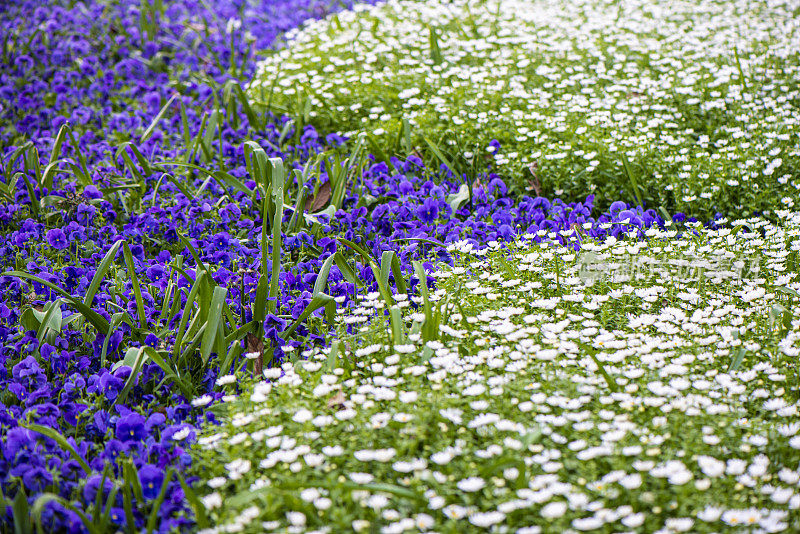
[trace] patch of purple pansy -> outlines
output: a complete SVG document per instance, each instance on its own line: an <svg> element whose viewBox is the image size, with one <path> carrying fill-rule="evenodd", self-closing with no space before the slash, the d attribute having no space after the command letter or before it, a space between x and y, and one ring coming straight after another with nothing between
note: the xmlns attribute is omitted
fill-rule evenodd
<svg viewBox="0 0 800 534"><path fill-rule="evenodd" d="M254 131L239 105L217 107L228 81L250 78L252 51L269 47L281 32L349 3L308 0L214 2L207 6L184 0L166 3L163 11L140 13L145 3L135 0L47 4L31 0L0 8L0 20L23 45L3 49L7 57L0 67L0 151L3 158L2 187L8 193L0 203L0 268L28 272L83 301L107 252L121 239L129 245L132 266L140 285L138 298L131 276L105 277L96 289L90 308L116 327L100 333L83 326L73 307L62 301L49 316L45 311L60 294L47 285L15 276L0 276L0 439L0 488L7 499L24 490L31 504L41 492L54 492L91 516L90 506L99 496L110 500L115 481L131 468L142 487L131 512L136 531L144 527L154 507L159 531L190 529L194 518L176 477L164 488L168 470L184 472L196 426L213 420L213 415L163 386L164 374L159 366L145 362L137 376L123 361L128 348L147 345L159 350L172 350L183 313L163 314L166 291L183 291L181 305L200 269L182 240L187 238L203 263L213 266L213 281L226 289L226 302L247 323L261 272L261 212L250 196L200 174L169 181L161 167L127 166L119 146L131 140L149 162L179 161L226 172L252 189L257 185L246 169L243 141L252 140L299 172L310 158L347 141L274 116ZM377 258L386 250L395 251L406 274L413 259L450 261L443 249L430 244L467 239L479 248L489 241L510 241L526 233L547 240L552 232L576 230L599 238L663 222L655 212L616 201L608 212L593 216L593 197L571 203L524 196L512 199L500 177L487 171L474 186L470 200L456 206L449 201L464 182L445 168L427 169L418 157L378 162L373 158L346 194L341 207L314 227L283 235L283 259L289 266L280 275L275 314L266 315L263 335L277 345L324 341L320 336L301 327L292 339L281 339L281 332L308 307L321 263L338 251L347 252L337 237L360 243ZM80 532L86 528L74 510L53 502L44 508L43 521L49 530ZM75 139L64 139L53 184L39 183L36 168L45 166L61 127L69 123ZM347 302L356 288L334 264L326 292ZM213 385L219 370L211 364L195 378L200 391L218 399ZM112 524L129 522L122 491L109 504ZM213 112L218 127L202 146L183 159ZM50 427L66 439L74 454L53 439L21 425ZM142 143L143 132L172 97L176 102ZM112 321L116 313L139 318L139 301L146 325ZM374 283L369 266L356 259L357 276L368 284ZM37 149L40 161L28 161L35 152L18 150L28 142ZM13 510L8 502L1 521L12 524ZM139 173L138 189L129 187L133 168ZM179 256L185 276L175 270Z"/></svg>

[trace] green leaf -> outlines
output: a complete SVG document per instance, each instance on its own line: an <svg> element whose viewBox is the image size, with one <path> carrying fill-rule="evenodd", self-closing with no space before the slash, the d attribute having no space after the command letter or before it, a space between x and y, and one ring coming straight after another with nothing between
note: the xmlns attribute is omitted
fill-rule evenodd
<svg viewBox="0 0 800 534"><path fill-rule="evenodd" d="M742 363L745 355L747 351L744 346L739 346L737 350L734 352L733 357L728 369L728 372L732 372L738 370Z"/></svg>
<svg viewBox="0 0 800 534"><path fill-rule="evenodd" d="M50 282L31 274L19 271L5 271L0 276L11 276L33 281L45 286L63 296L72 306L76 308L81 315L100 332L104 333L108 331L109 323L103 317L80 301L71 296L69 293Z"/></svg>
<svg viewBox="0 0 800 534"><path fill-rule="evenodd" d="M105 276L114 260L119 249L122 245L124 241L118 241L113 244L99 264L84 298L84 304L90 307L92 304L95 296Z"/></svg>
<svg viewBox="0 0 800 534"><path fill-rule="evenodd" d="M130 485L127 483L122 487L123 491L123 507L125 512L127 528L129 534L136 534L135 518L133 514L133 498Z"/></svg>
<svg viewBox="0 0 800 534"><path fill-rule="evenodd" d="M126 142L119 145L115 155L115 160L121 156L128 169L140 185L144 185L144 178L152 174L152 169L148 161L137 147L137 146L130 142ZM133 154L142 170L141 173L136 167L127 150L128 148Z"/></svg>
<svg viewBox="0 0 800 534"><path fill-rule="evenodd" d="M78 515L87 531L91 534L100 534L97 529L84 512L74 506L73 504L59 496L52 493L41 493L34 503L31 514L39 532L45 532L42 525L42 513L44 512L45 506L51 502L56 502ZM30 532L28 530L22 532ZM31 526L28 523L28 528Z"/></svg>
<svg viewBox="0 0 800 534"><path fill-rule="evenodd" d="M132 370L119 394L113 401L112 406L119 404L123 404L131 390L133 388L140 373L145 359L144 351L144 347L129 348L122 362L118 362L131 368Z"/></svg>
<svg viewBox="0 0 800 534"><path fill-rule="evenodd" d="M451 172L455 173L456 169L455 168L450 161L444 154L437 144L432 141L427 137L423 137L423 139L440 162L444 164Z"/></svg>
<svg viewBox="0 0 800 534"><path fill-rule="evenodd" d="M268 299L267 306L271 313L275 313L277 306L279 294L279 283L281 268L282 236L283 198L282 183L276 190L276 208L273 221L272 232L272 270L270 282L270 289Z"/></svg>
<svg viewBox="0 0 800 534"><path fill-rule="evenodd" d="M15 534L31 534L32 532L30 521L30 517L31 515L29 510L27 496L24 489L20 489L17 493L12 505L12 510ZM39 531L42 532L41 523L39 523Z"/></svg>
<svg viewBox="0 0 800 534"><path fill-rule="evenodd" d="M103 342L100 361L101 368L105 367L109 343L113 332L127 317L127 323L131 324L133 322L127 312L118 312L113 314L109 323L109 327Z"/></svg>
<svg viewBox="0 0 800 534"><path fill-rule="evenodd" d="M443 60L440 48L438 42L438 36L433 27L428 24L429 34L429 39L431 58L434 65L438 65L442 63Z"/></svg>
<svg viewBox="0 0 800 534"><path fill-rule="evenodd" d="M60 447L68 452L78 463L87 475L91 473L91 469L88 464L72 445L62 435L52 428L32 423L19 422L19 426L43 435L55 441Z"/></svg>
<svg viewBox="0 0 800 534"><path fill-rule="evenodd" d="M630 183L635 202L639 206L643 205L642 199L640 193L640 188L635 175L626 156L623 152L621 155L624 169L626 175Z"/></svg>
<svg viewBox="0 0 800 534"><path fill-rule="evenodd" d="M357 286L364 286L364 282L357 278L354 270L350 266L341 252L337 251L334 255L334 260L341 273L345 280Z"/></svg>
<svg viewBox="0 0 800 534"><path fill-rule="evenodd" d="M195 389L192 383L187 381L183 378L171 367L169 365L162 355L162 353L148 346L143 348L144 354L160 367L165 374L167 378L173 380L181 391L182 394L188 401L194 397Z"/></svg>
<svg viewBox="0 0 800 534"><path fill-rule="evenodd" d="M330 269L335 259L334 255L332 254L324 261L315 281L314 287L312 292L312 296L315 296L325 291L329 275Z"/></svg>
<svg viewBox="0 0 800 534"><path fill-rule="evenodd" d="M405 329L401 311L398 307L392 306L389 311L390 313L390 320L393 345L404 344L406 341Z"/></svg>
<svg viewBox="0 0 800 534"><path fill-rule="evenodd" d="M37 332L37 341L41 344L49 330L55 333L61 331L62 325L61 299L56 299L47 305L46 310L41 320L39 328ZM42 313L34 310L34 314Z"/></svg>
<svg viewBox="0 0 800 534"><path fill-rule="evenodd" d="M243 145L246 167L247 172L256 183L257 188L261 188L262 200L266 201L268 195L272 188L270 177L268 169L269 165L269 159L263 148L253 141L246 141Z"/></svg>
<svg viewBox="0 0 800 534"><path fill-rule="evenodd" d="M198 276L197 270L202 269L208 276L210 283L213 283L213 274L210 270L208 266L202 260L198 252L188 239L179 233L178 236L181 241L188 250L195 261L197 269L196 270L196 276Z"/></svg>
<svg viewBox="0 0 800 534"><path fill-rule="evenodd" d="M215 287L213 293L207 319L207 325L205 329L201 345L201 355L204 366L208 362L219 328L227 289L220 287ZM224 355L218 354L219 358Z"/></svg>
<svg viewBox="0 0 800 534"><path fill-rule="evenodd" d="M28 193L31 209L33 213L34 217L38 217L39 213L40 206L40 202L36 195L35 191L26 173L19 172L14 175L14 178L22 178L26 186L26 189Z"/></svg>
<svg viewBox="0 0 800 534"><path fill-rule="evenodd" d="M338 237L337 240L338 241L347 247L353 250L359 254L364 258L367 263L376 263L372 255L359 245L354 242L344 238Z"/></svg>
<svg viewBox="0 0 800 534"><path fill-rule="evenodd" d="M341 343L338 339L332 342L330 350L326 362L326 367L327 371L331 372L337 368L337 364L339 357L341 353Z"/></svg>
<svg viewBox="0 0 800 534"><path fill-rule="evenodd" d="M206 512L205 507L201 501L190 486L189 486L180 472L176 472L179 481L184 493L185 498L189 503L195 515L195 520L200 529L208 528L209 522Z"/></svg>
<svg viewBox="0 0 800 534"><path fill-rule="evenodd" d="M388 284L389 269L392 272L395 282L397 288L400 293L407 293L407 287L401 268L399 259L394 251L384 251L381 260L381 277L385 284Z"/></svg>
<svg viewBox="0 0 800 534"><path fill-rule="evenodd" d="M467 184L462 184L459 188L458 192L448 195L446 200L452 209L454 213L458 211L470 197L470 186Z"/></svg>
<svg viewBox="0 0 800 534"><path fill-rule="evenodd" d="M253 315L254 329L263 322L266 316L267 305L266 305L269 288L269 277L265 274L261 274L258 281L256 289L256 293L252 311Z"/></svg>
<svg viewBox="0 0 800 534"><path fill-rule="evenodd" d="M72 174L71 170L59 168L59 165L66 163L66 161L62 159L59 160L51 161L45 167L40 180L40 187L46 187L51 190L53 190L55 186L55 173L58 172Z"/></svg>
<svg viewBox="0 0 800 534"><path fill-rule="evenodd" d="M143 502L144 500L143 492L137 469L130 458L128 461L123 464L122 471L126 486L132 490L134 496L138 501Z"/></svg>
<svg viewBox="0 0 800 534"><path fill-rule="evenodd" d="M422 332L424 341L428 341L436 339L438 332L438 326L433 316L433 312L428 290L427 275L423 265L420 261L414 260L413 265L415 274L419 280L418 290L423 299L423 309L425 316L425 323Z"/></svg>

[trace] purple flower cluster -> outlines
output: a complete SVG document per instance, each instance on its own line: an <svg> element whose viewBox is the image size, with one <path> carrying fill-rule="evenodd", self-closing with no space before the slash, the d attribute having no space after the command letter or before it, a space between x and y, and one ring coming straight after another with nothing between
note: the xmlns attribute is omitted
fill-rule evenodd
<svg viewBox="0 0 800 534"><path fill-rule="evenodd" d="M183 173L176 161L214 171L221 169L253 190L257 184L245 166L244 141L254 140L271 156L282 157L291 170L301 171L310 158L347 141L283 117L263 116L264 124L254 128L241 104L227 98L227 82L251 76L253 51L271 46L281 32L348 3L308 0L210 2L208 7L180 0L148 12L139 0L87 3L26 1L0 7L0 21L13 35L0 64L0 150L2 158L0 217L0 271L21 271L38 277L0 276L0 461L0 490L9 499L23 490L31 502L42 492L54 492L92 516L97 497L110 500L112 524L129 521L122 490L114 495L111 488L134 473L142 492L133 496L133 519L140 530L154 508L160 531L189 528L193 517L176 476L162 492L167 472L184 472L195 428L214 417L170 389L160 366L145 362L137 376L125 357L129 348L173 349L184 309L164 314L165 295L171 290L182 306L199 268L182 239L186 238L204 264L213 266L213 282L226 289L226 301L242 324L250 322L261 266L262 213L251 197L203 174ZM527 232L546 239L549 232L575 229L599 237L663 222L653 211L614 202L609 212L593 216L593 197L574 203L530 197L510 198L502 178L488 171L474 184L471 199L453 209L452 199L464 182L444 169L426 169L419 158L372 160L347 190L340 209L314 227L284 234L277 311L264 321L265 337L294 346L323 339L301 327L292 339L279 339L288 321L298 318L309 303L320 266L332 253L349 253L336 238L358 242L379 259L383 251L395 250L406 274L413 259L449 261L444 249L421 240L449 243L466 238L479 247L490 241L509 241ZM127 243L139 288L130 276L108 276L94 289L91 282L108 251L120 241ZM93 330L68 302L51 303L62 296L42 280L83 301L90 290L96 290L89 307L114 327L105 332ZM51 502L42 517L49 530L84 531L80 517L69 508ZM72 134L63 140L52 185L40 180L61 127L69 123ZM336 266L331 267L327 292L348 301L356 288ZM200 392L219 398L213 387L219 364L192 369ZM89 468L54 439L24 427L36 424L57 431ZM142 143L143 132L172 97L175 103ZM355 258L356 275L368 284L374 283L369 266ZM12 508L8 502L0 521L13 523ZM124 313L137 320L113 322ZM318 183L329 180L324 169ZM208 131L211 115L217 127ZM302 186L291 181L290 192Z"/></svg>

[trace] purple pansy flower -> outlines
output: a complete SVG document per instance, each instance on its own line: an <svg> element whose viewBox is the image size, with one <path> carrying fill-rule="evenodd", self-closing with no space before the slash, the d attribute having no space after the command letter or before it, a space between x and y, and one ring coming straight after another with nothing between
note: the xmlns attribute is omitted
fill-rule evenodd
<svg viewBox="0 0 800 534"><path fill-rule="evenodd" d="M54 248L58 250L62 250L67 248L69 244L67 237L64 232L61 228L56 228L47 231L46 238L49 245Z"/></svg>

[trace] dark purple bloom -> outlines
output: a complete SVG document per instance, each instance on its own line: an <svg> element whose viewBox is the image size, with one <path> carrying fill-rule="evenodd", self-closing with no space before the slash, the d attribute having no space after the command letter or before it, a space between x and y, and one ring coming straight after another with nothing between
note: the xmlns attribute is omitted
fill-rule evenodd
<svg viewBox="0 0 800 534"><path fill-rule="evenodd" d="M438 217L439 209L439 201L430 198L424 199L423 205L417 208L416 214L419 219L425 223L430 224Z"/></svg>
<svg viewBox="0 0 800 534"><path fill-rule="evenodd" d="M164 472L160 469L147 463L146 465L139 469L139 476L143 494L146 499L155 499L161 490L164 477Z"/></svg>
<svg viewBox="0 0 800 534"><path fill-rule="evenodd" d="M50 246L58 250L62 250L67 248L69 243L66 236L64 232L61 228L56 228L48 231L46 235L47 241Z"/></svg>
<svg viewBox="0 0 800 534"><path fill-rule="evenodd" d="M3 455L8 462L12 463L19 453L27 455L32 452L36 444L33 432L24 428L18 427L8 431L3 449Z"/></svg>
<svg viewBox="0 0 800 534"><path fill-rule="evenodd" d="M616 201L611 204L609 211L613 216L615 216L620 212L624 210L628 207L626 203L620 201Z"/></svg>
<svg viewBox="0 0 800 534"><path fill-rule="evenodd" d="M87 185L84 189L83 193L86 198L91 200L103 198L102 192L95 186L93 185Z"/></svg>
<svg viewBox="0 0 800 534"><path fill-rule="evenodd" d="M118 439L124 442L131 441L141 441L146 437L145 418L139 414L131 413L118 419L115 428L115 434Z"/></svg>
<svg viewBox="0 0 800 534"><path fill-rule="evenodd" d="M123 388L124 384L123 380L112 374L104 371L99 380L101 389L107 399L111 401L117 398L119 391Z"/></svg>

